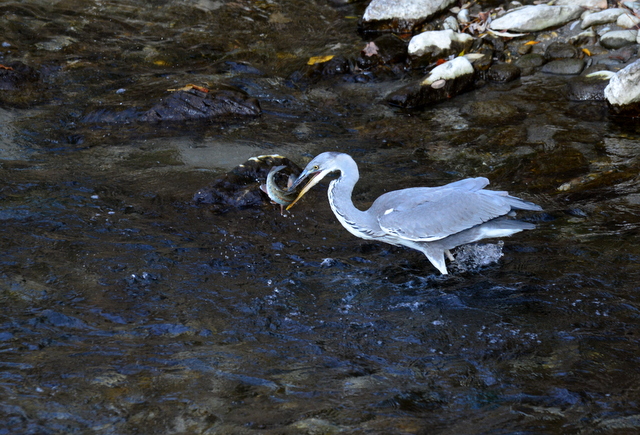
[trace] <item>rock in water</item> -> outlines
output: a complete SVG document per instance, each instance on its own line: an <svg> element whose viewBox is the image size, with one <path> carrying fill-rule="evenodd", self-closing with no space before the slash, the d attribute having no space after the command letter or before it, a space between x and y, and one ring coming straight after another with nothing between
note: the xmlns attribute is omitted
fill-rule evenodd
<svg viewBox="0 0 640 435"><path fill-rule="evenodd" d="M640 60L638 60L613 75L604 91L605 98L617 111L625 113L640 114L640 86L637 85L640 83Z"/></svg>
<svg viewBox="0 0 640 435"><path fill-rule="evenodd" d="M393 106L411 109L443 101L473 88L474 70L472 65L467 58L461 56L436 67L418 84L414 83L403 87L391 93L386 99L387 103Z"/></svg>
<svg viewBox="0 0 640 435"><path fill-rule="evenodd" d="M568 22L579 18L584 10L582 7L576 5L558 6L550 6L545 4L541 4L536 6L525 6L514 10L491 22L490 27L493 30L507 30L523 32L534 32L566 24Z"/></svg>
<svg viewBox="0 0 640 435"><path fill-rule="evenodd" d="M207 93L196 89L174 91L169 97L161 101L139 117L138 121L147 122L174 121L207 120L228 116L256 116L262 113L257 99L249 97L239 91L225 90L211 91Z"/></svg>
<svg viewBox="0 0 640 435"><path fill-rule="evenodd" d="M454 0L372 0L368 6L362 18L361 26L364 31L372 31L383 30L386 28L399 33L410 32L414 26L423 22L432 16L448 7L456 1Z"/></svg>
<svg viewBox="0 0 640 435"><path fill-rule="evenodd" d="M242 164L215 180L208 186L197 191L192 200L197 204L211 204L216 211L226 211L230 209L239 209L261 206L269 201L267 197L261 190L260 186L266 179L272 167L281 165L287 167L287 173L298 175L302 169L285 157L274 155L267 155L250 158Z"/></svg>

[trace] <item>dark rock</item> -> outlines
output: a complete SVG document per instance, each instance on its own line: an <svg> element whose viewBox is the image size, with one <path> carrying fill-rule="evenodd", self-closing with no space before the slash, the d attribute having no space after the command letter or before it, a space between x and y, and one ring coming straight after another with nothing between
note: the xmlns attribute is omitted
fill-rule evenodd
<svg viewBox="0 0 640 435"><path fill-rule="evenodd" d="M527 70L539 67L543 65L546 61L544 57L540 54L534 53L530 53L532 54L527 54L521 57L515 61L515 65L523 70Z"/></svg>
<svg viewBox="0 0 640 435"><path fill-rule="evenodd" d="M521 71L519 67L515 65L511 64L502 63L492 65L487 72L486 76L487 80L502 83L506 83L517 79L521 76Z"/></svg>
<svg viewBox="0 0 640 435"><path fill-rule="evenodd" d="M0 68L0 90L17 90L24 85L30 83L38 81L40 77L39 73L34 69L21 62L10 62L1 67Z"/></svg>
<svg viewBox="0 0 640 435"><path fill-rule="evenodd" d="M551 74L566 75L576 75L581 73L585 66L584 60L580 59L564 59L562 60L555 60L550 62L546 64L542 67L542 72Z"/></svg>
<svg viewBox="0 0 640 435"><path fill-rule="evenodd" d="M287 167L282 172L297 175L301 173L301 168L286 158L279 156L262 156L252 158L217 179L208 186L197 191L192 200L197 204L213 204L218 211L225 211L234 208L238 209L261 206L270 201L260 189L260 185L266 180L269 170L273 167L283 165Z"/></svg>
<svg viewBox="0 0 640 435"><path fill-rule="evenodd" d="M405 63L407 56L407 43L393 34L384 34L371 42L366 46L371 48L362 50L357 61L358 65L365 70L377 65Z"/></svg>
<svg viewBox="0 0 640 435"><path fill-rule="evenodd" d="M181 90L174 92L167 98L158 103L139 117L138 121L146 122L208 120L228 116L256 116L262 113L257 99L249 97L245 94L238 91L226 90L211 91L206 93L196 89L191 89L186 91Z"/></svg>
<svg viewBox="0 0 640 435"><path fill-rule="evenodd" d="M592 77L580 76L569 81L568 85L567 98L572 101L604 101L604 89L607 85L609 81L598 77Z"/></svg>
<svg viewBox="0 0 640 435"><path fill-rule="evenodd" d="M83 122L94 123L119 123L142 122L179 122L208 120L209 121L228 117L241 116L257 116L262 114L258 100L239 91L229 90L214 90L206 92L194 88L187 90L179 90L171 93L167 98L163 99L149 110L142 112L135 109L129 109L121 111L111 111L107 109L91 112L83 118Z"/></svg>
<svg viewBox="0 0 640 435"><path fill-rule="evenodd" d="M503 102L499 100L491 100L489 101L478 101L466 105L461 109L461 113L469 118L473 119L476 123L488 125L499 125L513 123L525 118L525 114L520 112L516 107L508 103Z"/></svg>
<svg viewBox="0 0 640 435"><path fill-rule="evenodd" d="M577 48L572 45L567 43L557 42L552 42L547 48L545 52L545 58L549 60L555 60L564 59L577 58L579 53Z"/></svg>

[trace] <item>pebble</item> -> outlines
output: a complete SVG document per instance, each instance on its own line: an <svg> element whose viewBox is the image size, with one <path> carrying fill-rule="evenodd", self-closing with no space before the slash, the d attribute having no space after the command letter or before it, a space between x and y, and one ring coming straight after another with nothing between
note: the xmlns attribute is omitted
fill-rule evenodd
<svg viewBox="0 0 640 435"><path fill-rule="evenodd" d="M561 75L577 75L581 73L585 66L584 60L580 59L563 59L559 60L556 60L549 62L542 67L541 71L545 73Z"/></svg>
<svg viewBox="0 0 640 435"><path fill-rule="evenodd" d="M606 48L611 49L616 49L624 47L629 45L636 44L637 40L638 30L615 30L606 33L602 36L600 40L600 44Z"/></svg>

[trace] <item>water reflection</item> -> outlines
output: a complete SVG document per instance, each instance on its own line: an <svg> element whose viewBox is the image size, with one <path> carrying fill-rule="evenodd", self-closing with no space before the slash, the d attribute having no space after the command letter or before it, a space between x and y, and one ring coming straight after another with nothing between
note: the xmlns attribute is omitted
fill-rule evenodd
<svg viewBox="0 0 640 435"><path fill-rule="evenodd" d="M2 2L3 59L25 55L43 69L38 106L25 110L19 98L3 96L0 112L2 255L0 261L0 433L340 433L576 433L580 432L629 433L637 430L638 336L638 165L636 128L612 122L598 109L561 100L562 79L529 77L510 90L492 86L423 112L403 115L376 102L394 83L359 84L336 82L291 85L285 78L319 49L339 43L347 50L361 44L348 17L354 10L307 3L147 2ZM506 240L500 262L441 278L418 252L358 240L345 232L331 213L323 190L314 191L286 217L271 205L220 214L189 202L197 189L252 155L279 152L300 163L326 149L350 152L363 171L353 200L363 208L387 189L441 184L468 176L489 176L493 188L508 190L544 205L538 229ZM104 103L140 106L149 94L201 79L239 86L262 100L263 117L251 121L190 126L87 126L79 122L85 112ZM505 100L528 115L521 121L489 126L464 117L461 108L476 101ZM222 69L216 62L229 59L262 70ZM267 21L275 11L297 19L288 24Z"/></svg>

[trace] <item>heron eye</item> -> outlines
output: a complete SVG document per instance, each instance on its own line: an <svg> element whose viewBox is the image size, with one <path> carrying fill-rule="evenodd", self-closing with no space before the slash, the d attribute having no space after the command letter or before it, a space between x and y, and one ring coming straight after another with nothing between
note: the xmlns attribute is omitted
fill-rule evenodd
<svg viewBox="0 0 640 435"><path fill-rule="evenodd" d="M314 170L318 170L319 168L319 166L318 165L314 165L313 168Z"/></svg>

